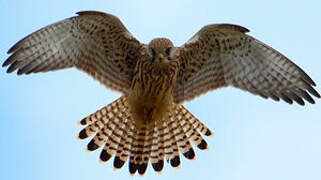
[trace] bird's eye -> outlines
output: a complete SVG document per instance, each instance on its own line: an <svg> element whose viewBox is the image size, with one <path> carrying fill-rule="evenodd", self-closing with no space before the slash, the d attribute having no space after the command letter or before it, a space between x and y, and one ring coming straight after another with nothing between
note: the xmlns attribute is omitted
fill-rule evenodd
<svg viewBox="0 0 321 180"><path fill-rule="evenodd" d="M165 52L169 57L171 51L171 47L170 47L166 49Z"/></svg>
<svg viewBox="0 0 321 180"><path fill-rule="evenodd" d="M152 48L150 48L150 53L152 57L155 57L156 53L154 49Z"/></svg>

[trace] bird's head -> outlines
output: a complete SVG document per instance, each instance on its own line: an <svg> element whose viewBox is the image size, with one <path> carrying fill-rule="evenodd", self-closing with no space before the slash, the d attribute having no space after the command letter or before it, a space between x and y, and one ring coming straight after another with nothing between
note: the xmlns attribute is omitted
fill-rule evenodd
<svg viewBox="0 0 321 180"><path fill-rule="evenodd" d="M175 48L173 44L169 39L165 38L154 38L148 45L148 54L150 58L153 62L155 62L163 64L167 64L174 58L175 54Z"/></svg>

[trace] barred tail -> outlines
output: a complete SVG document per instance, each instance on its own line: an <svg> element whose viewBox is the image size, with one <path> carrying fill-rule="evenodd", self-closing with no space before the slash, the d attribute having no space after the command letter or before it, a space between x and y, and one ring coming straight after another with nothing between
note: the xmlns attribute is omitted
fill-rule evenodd
<svg viewBox="0 0 321 180"><path fill-rule="evenodd" d="M93 151L103 146L100 156L100 160L104 162L108 161L112 156L115 156L113 164L116 169L121 168L129 158L129 172L134 175L137 171L140 175L144 174L148 166L149 160L153 168L156 172L161 172L164 165L164 158L173 167L180 167L180 152L186 158L191 160L195 159L195 153L191 144L195 145L202 150L208 149L208 145L202 137L200 133L206 136L211 136L212 132L181 105L174 105L174 109L172 115L166 120L161 123L153 122L137 129L134 121L132 120L125 97L123 96L105 107L101 109L80 121L80 125L86 125L86 127L80 131L78 136L81 140L93 135L94 136L87 146L87 150Z"/></svg>

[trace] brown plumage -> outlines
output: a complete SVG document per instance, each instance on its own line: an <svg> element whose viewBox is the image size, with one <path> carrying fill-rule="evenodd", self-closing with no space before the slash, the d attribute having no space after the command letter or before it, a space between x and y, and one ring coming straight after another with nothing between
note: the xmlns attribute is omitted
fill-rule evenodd
<svg viewBox="0 0 321 180"><path fill-rule="evenodd" d="M12 55L4 62L3 66L9 66L8 73L18 70L18 74L26 74L56 70L71 67L75 67L87 73L107 87L122 92L122 96L117 100L80 121L80 124L86 126L79 133L78 138L83 139L93 136L87 146L87 150L92 151L101 148L100 159L103 163L114 157L113 164L115 168L120 168L128 161L130 174L144 174L150 161L154 171L160 172L163 168L165 159L173 167L180 167L180 154L190 160L195 159L194 145L203 150L209 148L202 135L211 136L212 132L195 117L181 104L185 101L190 100L209 91L231 85L242 89L265 98L271 98L277 101L281 99L290 104L294 101L303 106L305 101L315 103L310 94L321 97L314 88L315 84L305 72L283 55L267 45L246 34L250 31L240 26L227 24L216 24L205 26L181 47L175 47L171 41L165 38L155 38L147 45L139 42L125 27L118 18L112 15L93 11L79 12L77 16L66 19L41 29L21 40L8 51Z"/></svg>

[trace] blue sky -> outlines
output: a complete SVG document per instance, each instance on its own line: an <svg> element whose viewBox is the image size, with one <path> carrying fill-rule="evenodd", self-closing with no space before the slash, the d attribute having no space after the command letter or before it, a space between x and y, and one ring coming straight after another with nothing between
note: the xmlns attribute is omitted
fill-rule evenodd
<svg viewBox="0 0 321 180"><path fill-rule="evenodd" d="M77 121L118 98L120 94L107 89L83 73L73 69L22 76L5 73L6 69L0 67L0 148L0 179L30 180L73 179L169 179L199 179L203 178L231 180L238 179L274 179L278 180L321 179L320 167L321 157L321 100L317 98L317 103L313 105L308 104L304 107L266 100L234 88L221 89L184 104L190 111L215 132L216 137L207 140L211 148L206 153L196 150L197 160L193 162L183 160L180 170L172 169L166 164L163 174L158 175L149 167L144 177L130 177L126 164L124 168L116 172L112 171L112 163L98 164L99 152L85 153L86 141L77 141L74 137L82 128L76 125ZM53 1L31 0L0 0L0 64L9 56L5 53L14 43L34 31L49 24L74 15L75 12L82 10L98 10L114 14L120 18L128 29L142 42L147 43L155 37L163 36L171 39L177 47L181 45L206 24L215 23L232 23L244 26L251 30L250 34L283 53L304 69L319 86L317 90L321 90L320 56L321 44L320 1L296 1L248 1L172 1L168 0L158 1L113 1L57 0Z"/></svg>

